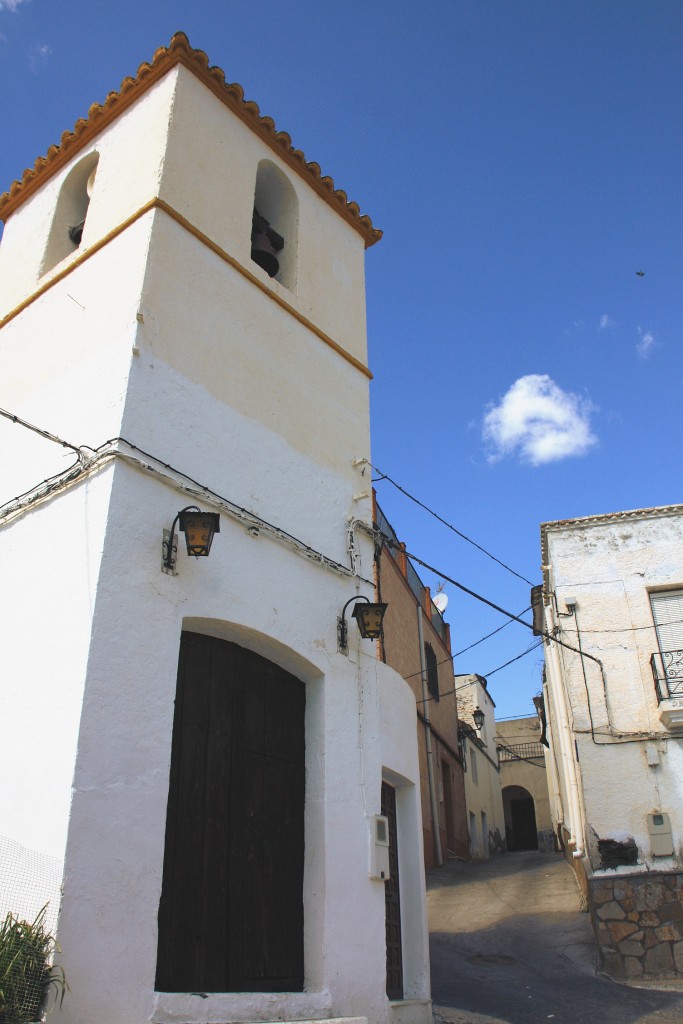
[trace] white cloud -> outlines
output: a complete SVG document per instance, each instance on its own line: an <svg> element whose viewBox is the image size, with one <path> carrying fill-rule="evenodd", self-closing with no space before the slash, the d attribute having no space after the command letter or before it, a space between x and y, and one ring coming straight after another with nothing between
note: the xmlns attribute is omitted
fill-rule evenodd
<svg viewBox="0 0 683 1024"><path fill-rule="evenodd" d="M651 331L645 331L639 327L638 331L640 339L636 346L636 352L641 359L647 359L651 353L656 344L655 338Z"/></svg>
<svg viewBox="0 0 683 1024"><path fill-rule="evenodd" d="M610 318L608 314L603 314L600 319L599 324L599 329L602 330L616 326L615 325L615 321Z"/></svg>
<svg viewBox="0 0 683 1024"><path fill-rule="evenodd" d="M496 462L507 456L517 455L521 461L537 466L566 458L585 454L598 440L591 431L590 417L593 407L589 401L569 392L564 391L547 375L533 374L519 378L503 397L499 404L490 406L484 418L483 438L489 450L488 462Z"/></svg>
<svg viewBox="0 0 683 1024"><path fill-rule="evenodd" d="M51 48L46 44L36 44L31 49L29 53L29 65L32 72L37 73L50 56L52 52Z"/></svg>
<svg viewBox="0 0 683 1024"><path fill-rule="evenodd" d="M0 11L6 10L13 13L17 10L21 3L25 2L25 0L0 0Z"/></svg>

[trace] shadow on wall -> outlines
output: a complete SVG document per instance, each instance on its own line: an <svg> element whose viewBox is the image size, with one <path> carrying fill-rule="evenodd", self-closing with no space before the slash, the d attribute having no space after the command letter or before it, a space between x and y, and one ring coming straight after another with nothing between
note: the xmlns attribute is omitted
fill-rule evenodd
<svg viewBox="0 0 683 1024"><path fill-rule="evenodd" d="M498 828L493 831L489 831L488 837L489 857L499 853L507 852L507 847L505 838L501 834Z"/></svg>

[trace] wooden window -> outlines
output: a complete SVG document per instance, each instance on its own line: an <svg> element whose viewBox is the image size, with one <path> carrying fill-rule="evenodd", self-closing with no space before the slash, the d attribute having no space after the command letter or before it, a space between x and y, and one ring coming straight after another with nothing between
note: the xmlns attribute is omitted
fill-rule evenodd
<svg viewBox="0 0 683 1024"><path fill-rule="evenodd" d="M383 782L381 793L381 813L389 819L389 853L390 877L385 883L386 943L387 972L386 977L386 992L389 999L400 1000L404 998L403 985L402 941L398 851L396 805L396 790L387 783Z"/></svg>
<svg viewBox="0 0 683 1024"><path fill-rule="evenodd" d="M660 652L683 651L683 590L672 591L650 593L650 599Z"/></svg>
<svg viewBox="0 0 683 1024"><path fill-rule="evenodd" d="M428 689L431 696L438 702L440 699L437 657L432 647L429 643L425 643L425 657Z"/></svg>
<svg viewBox="0 0 683 1024"><path fill-rule="evenodd" d="M174 722L162 891L160 903L156 990L174 992L303 991L304 735L305 684L267 660L235 644L199 634L182 633Z"/></svg>

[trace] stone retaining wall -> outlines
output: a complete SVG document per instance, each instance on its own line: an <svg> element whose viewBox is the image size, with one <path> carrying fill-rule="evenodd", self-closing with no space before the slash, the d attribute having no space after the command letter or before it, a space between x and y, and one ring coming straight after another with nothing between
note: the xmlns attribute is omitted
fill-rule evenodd
<svg viewBox="0 0 683 1024"><path fill-rule="evenodd" d="M589 879L589 902L592 922L598 944L600 967L615 979L653 979L683 976L683 874L648 872L641 874L605 876Z"/></svg>

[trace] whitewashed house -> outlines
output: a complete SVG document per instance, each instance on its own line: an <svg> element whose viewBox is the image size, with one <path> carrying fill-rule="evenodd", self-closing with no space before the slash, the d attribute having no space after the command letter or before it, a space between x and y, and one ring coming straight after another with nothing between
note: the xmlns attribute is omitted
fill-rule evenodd
<svg viewBox="0 0 683 1024"><path fill-rule="evenodd" d="M544 579L542 604L547 634L545 701L551 748L547 759L553 820L588 900L604 970L619 978L651 978L683 975L683 504L543 524L541 528Z"/></svg>
<svg viewBox="0 0 683 1024"><path fill-rule="evenodd" d="M458 703L460 738L465 764L465 798L467 811L470 852L472 859L483 859L505 850L505 824L500 767L496 747L495 703L488 691L485 677L472 673L455 675L455 681Z"/></svg>
<svg viewBox="0 0 683 1024"><path fill-rule="evenodd" d="M431 1020L414 697L400 676L377 659L374 641L361 638L352 614L355 597L373 598L368 391L363 253L381 234L251 102L179 34L83 120L0 198L5 230L0 249L1 440L2 678L0 733L1 820L6 848L58 865L64 889L57 934L70 991L53 1020L115 1024L357 1018L375 1023ZM208 557L189 558L176 516L189 505L220 518ZM11 895L6 864L0 867L0 895L26 904L31 892ZM395 886L390 919L385 914L387 859ZM339 642L338 621L346 604L347 645Z"/></svg>

